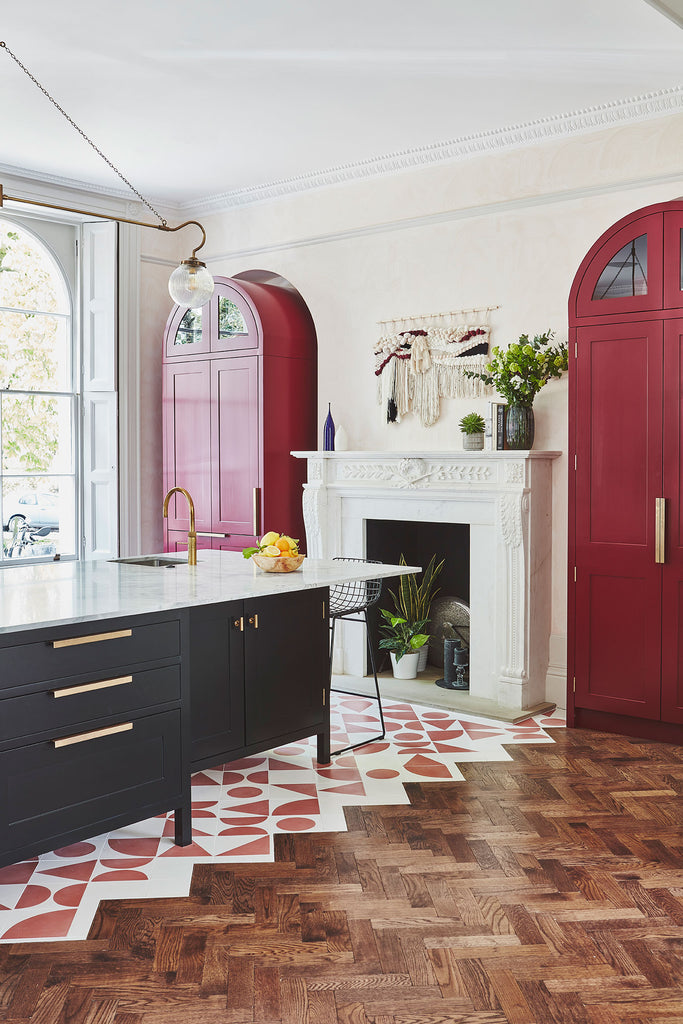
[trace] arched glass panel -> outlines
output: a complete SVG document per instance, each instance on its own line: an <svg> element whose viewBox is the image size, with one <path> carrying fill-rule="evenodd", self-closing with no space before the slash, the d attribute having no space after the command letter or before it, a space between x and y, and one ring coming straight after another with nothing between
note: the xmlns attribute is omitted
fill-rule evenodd
<svg viewBox="0 0 683 1024"><path fill-rule="evenodd" d="M173 342L174 346L181 346L195 344L201 342L202 332L202 307L195 309L188 308L179 325Z"/></svg>
<svg viewBox="0 0 683 1024"><path fill-rule="evenodd" d="M594 289L592 299L597 300L630 297L647 294L647 234L642 234L625 245L612 257L603 270Z"/></svg>
<svg viewBox="0 0 683 1024"><path fill-rule="evenodd" d="M237 335L248 335L248 330L245 320L241 312L235 303L225 296L221 296L218 303L219 317L219 338L225 338Z"/></svg>
<svg viewBox="0 0 683 1024"><path fill-rule="evenodd" d="M0 500L2 536L1 562L19 559L53 559L57 553L70 557L76 553L76 478L75 433L77 395L73 370L71 304L69 289L64 274L49 250L36 236L15 223L0 219Z"/></svg>

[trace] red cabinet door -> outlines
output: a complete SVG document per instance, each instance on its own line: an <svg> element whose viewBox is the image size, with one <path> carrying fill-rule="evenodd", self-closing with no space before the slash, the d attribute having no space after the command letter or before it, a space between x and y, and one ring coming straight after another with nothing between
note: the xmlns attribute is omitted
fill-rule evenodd
<svg viewBox="0 0 683 1024"><path fill-rule="evenodd" d="M259 375L258 358L253 356L212 359L211 364L211 436L214 485L212 499L212 529L217 532L250 536L261 532L261 523L255 523L255 489L260 487Z"/></svg>
<svg viewBox="0 0 683 1024"><path fill-rule="evenodd" d="M664 392L663 469L664 477L662 495L665 499L665 540L662 591L662 720L683 723L683 501L681 496L683 487L683 319L665 321L664 327Z"/></svg>
<svg viewBox="0 0 683 1024"><path fill-rule="evenodd" d="M662 322L648 322L579 327L576 367L576 482L575 549L576 573L575 600L575 706L645 718L660 718L661 566L655 563L655 498L662 496Z"/></svg>
<svg viewBox="0 0 683 1024"><path fill-rule="evenodd" d="M203 359L185 362L166 363L163 368L163 390L164 492L179 485L189 491L195 504L196 529L211 531L211 511L210 380L209 363ZM184 496L176 494L170 500L167 530L188 532L189 527L189 513L188 504Z"/></svg>

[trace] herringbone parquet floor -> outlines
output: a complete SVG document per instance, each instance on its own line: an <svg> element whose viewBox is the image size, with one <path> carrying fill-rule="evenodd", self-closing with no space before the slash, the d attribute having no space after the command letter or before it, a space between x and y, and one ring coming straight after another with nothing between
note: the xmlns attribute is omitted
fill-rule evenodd
<svg viewBox="0 0 683 1024"><path fill-rule="evenodd" d="M275 864L197 865L188 898L102 902L87 941L0 946L0 1019L15 1024L396 1024L649 1024L682 1024L683 1009L683 748L588 732L556 730L556 745L508 746L512 762L462 764L464 783L406 783L411 805L348 808L348 833L278 835Z"/></svg>

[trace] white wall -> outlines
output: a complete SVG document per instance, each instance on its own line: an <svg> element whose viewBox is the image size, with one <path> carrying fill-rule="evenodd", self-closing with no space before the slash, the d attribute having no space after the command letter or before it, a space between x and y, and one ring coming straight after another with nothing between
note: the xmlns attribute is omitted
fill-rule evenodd
<svg viewBox="0 0 683 1024"><path fill-rule="evenodd" d="M377 404L371 347L377 336L377 319L483 305L501 305L492 318L494 343L505 345L523 332L538 333L550 327L566 340L568 293L576 268L595 239L618 218L644 205L674 198L683 193L683 170L680 145L683 117L679 115L440 165L316 190L201 218L208 235L209 266L214 273L229 275L257 267L282 274L300 290L314 317L319 339L319 417L321 424L330 400L335 419L345 425L351 448L389 450L453 450L462 446L457 422L464 412L485 406L485 401L442 401L442 416L432 428L424 428L412 415L396 426L383 423ZM563 641L566 631L566 458L558 459L554 468L553 631L551 667L556 687L561 688ZM550 383L536 400L536 448L567 450L567 387L564 381Z"/></svg>

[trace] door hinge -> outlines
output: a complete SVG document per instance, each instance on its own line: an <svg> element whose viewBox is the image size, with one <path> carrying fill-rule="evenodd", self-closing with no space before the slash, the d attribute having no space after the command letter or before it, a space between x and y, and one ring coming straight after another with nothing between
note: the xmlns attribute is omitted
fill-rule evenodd
<svg viewBox="0 0 683 1024"><path fill-rule="evenodd" d="M326 692L325 688L323 688L322 693L322 706L325 707L326 705Z"/></svg>

